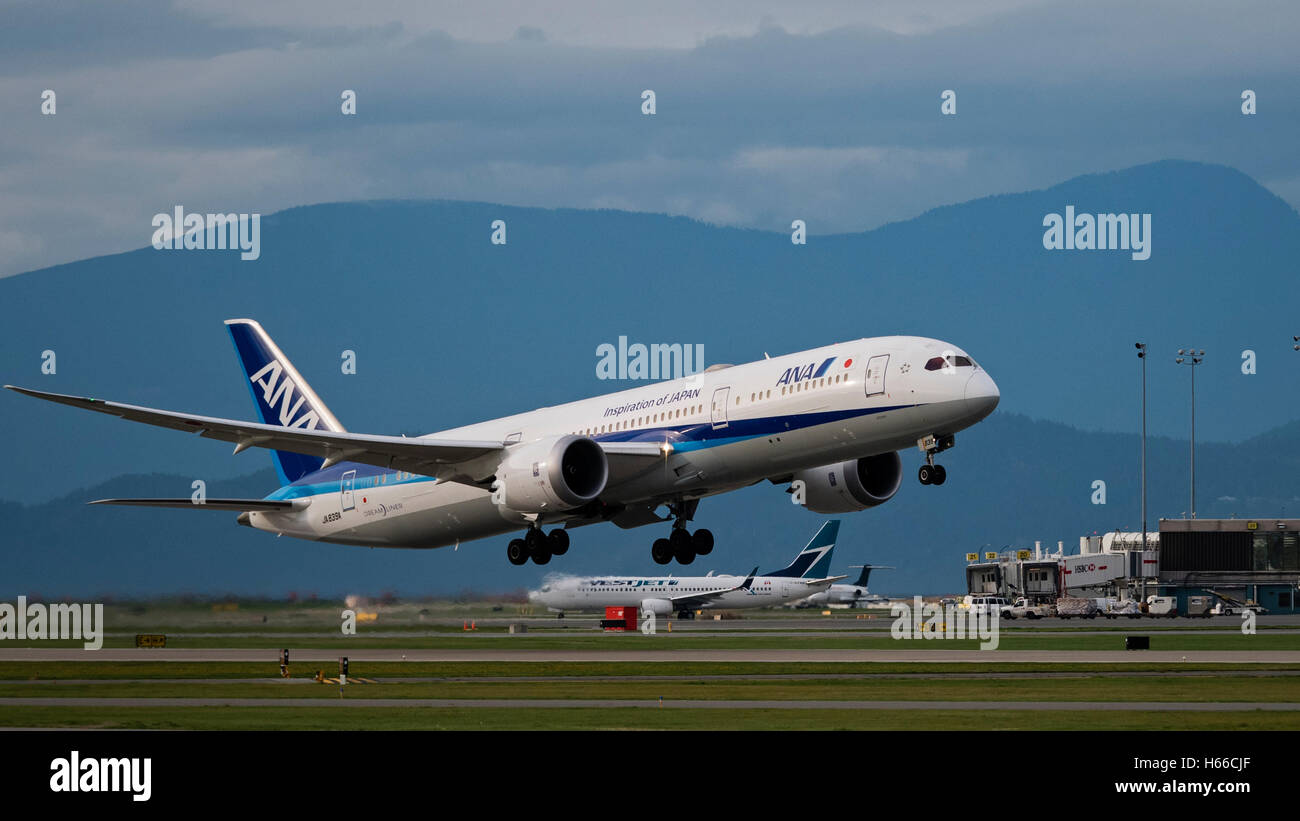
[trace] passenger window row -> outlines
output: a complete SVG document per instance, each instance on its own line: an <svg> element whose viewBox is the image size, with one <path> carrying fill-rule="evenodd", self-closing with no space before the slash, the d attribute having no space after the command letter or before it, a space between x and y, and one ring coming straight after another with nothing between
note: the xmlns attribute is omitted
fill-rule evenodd
<svg viewBox="0 0 1300 821"><path fill-rule="evenodd" d="M702 413L704 405L696 405L685 409L681 408L669 411L641 416L626 420L572 431L573 435L597 435L612 432L639 428Z"/></svg>

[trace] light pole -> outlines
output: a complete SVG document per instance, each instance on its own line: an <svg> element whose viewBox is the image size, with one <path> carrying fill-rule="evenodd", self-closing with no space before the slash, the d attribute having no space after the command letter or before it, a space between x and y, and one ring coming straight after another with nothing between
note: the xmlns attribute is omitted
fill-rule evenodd
<svg viewBox="0 0 1300 821"><path fill-rule="evenodd" d="M1192 365L1191 394L1191 438L1190 511L1192 520L1196 518L1195 490L1195 366L1202 364L1205 350L1179 349L1176 363Z"/></svg>
<svg viewBox="0 0 1300 821"><path fill-rule="evenodd" d="M1147 515L1146 504L1147 500L1146 487L1146 441L1147 425L1146 370L1145 366L1146 344L1142 342L1136 343L1137 355L1142 363L1142 430L1141 453L1141 494L1142 550L1147 551Z"/></svg>

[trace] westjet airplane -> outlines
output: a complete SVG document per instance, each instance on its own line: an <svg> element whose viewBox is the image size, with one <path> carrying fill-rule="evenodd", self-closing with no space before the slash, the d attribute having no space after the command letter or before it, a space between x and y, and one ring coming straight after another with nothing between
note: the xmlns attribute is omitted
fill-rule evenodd
<svg viewBox="0 0 1300 821"><path fill-rule="evenodd" d="M602 611L609 606L636 606L642 611L664 616L676 612L679 618L689 619L697 609L733 609L771 606L793 601L827 588L845 576L827 576L840 523L836 520L827 521L785 569L758 576L756 567L747 577L711 574L701 577L645 577L627 576L577 577L555 580L529 593L529 600L557 612Z"/></svg>
<svg viewBox="0 0 1300 821"><path fill-rule="evenodd" d="M853 566L862 568L856 581L851 584L832 584L829 588L814 594L803 600L795 602L794 606L799 608L816 607L835 607L858 608L889 606L889 600L882 596L870 593L867 585L872 569L895 569L889 566L877 565Z"/></svg>
<svg viewBox="0 0 1300 821"><path fill-rule="evenodd" d="M991 377L959 348L935 339L898 336L861 339L736 366L717 364L698 374L413 438L348 432L256 321L234 318L226 322L262 424L208 417L6 386L29 396L236 444L234 454L253 447L270 449L283 486L263 499L105 499L97 503L237 511L239 524L294 538L376 547L433 548L524 530L506 549L511 564L544 563L568 550L570 529L602 521L629 528L672 521L669 538L655 539L650 553L656 563L688 563L713 551L714 537L707 529L688 531L700 499L762 482L785 485L808 510L823 514L855 512L889 501L900 487L903 466L897 450L917 445L926 455L918 477L922 484L943 484L946 474L934 456L954 444L954 434L986 418L1000 401Z"/></svg>

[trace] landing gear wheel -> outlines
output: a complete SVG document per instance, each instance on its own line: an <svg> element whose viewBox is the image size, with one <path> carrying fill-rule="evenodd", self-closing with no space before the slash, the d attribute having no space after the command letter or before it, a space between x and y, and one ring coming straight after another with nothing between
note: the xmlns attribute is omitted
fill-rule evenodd
<svg viewBox="0 0 1300 821"><path fill-rule="evenodd" d="M555 556L560 556L565 554L569 548L570 540L566 530L559 528L555 528L547 536L546 542L550 553Z"/></svg>
<svg viewBox="0 0 1300 821"><path fill-rule="evenodd" d="M651 551L652 558L657 564L664 565L670 563L672 560L674 552L668 539L661 538L654 541Z"/></svg>
<svg viewBox="0 0 1300 821"><path fill-rule="evenodd" d="M714 545L714 538L712 532L706 529L701 529L696 531L692 536L692 546L695 553L700 556L705 556L712 552Z"/></svg>
<svg viewBox="0 0 1300 821"><path fill-rule="evenodd" d="M548 547L545 534L537 526L528 530L523 540L529 555L536 564L546 564L551 559L551 553Z"/></svg>
<svg viewBox="0 0 1300 821"><path fill-rule="evenodd" d="M544 545L545 536L539 528L533 527L528 530L524 538L526 544L530 553L535 552Z"/></svg>
<svg viewBox="0 0 1300 821"><path fill-rule="evenodd" d="M514 539L509 542L507 549L507 556L510 563L517 566L525 564L528 560L529 556L529 552L525 543L522 539Z"/></svg>
<svg viewBox="0 0 1300 821"><path fill-rule="evenodd" d="M675 528L670 535L669 541L671 546L674 558L681 564L690 564L695 559L695 552L693 548L693 540L690 533L683 528Z"/></svg>
<svg viewBox="0 0 1300 821"><path fill-rule="evenodd" d="M935 455L955 446L955 437L950 434L944 435L937 434L921 438L917 443L924 454L925 464L919 469L918 476L920 483L924 485L942 485L946 479L946 472L943 467L935 464Z"/></svg>

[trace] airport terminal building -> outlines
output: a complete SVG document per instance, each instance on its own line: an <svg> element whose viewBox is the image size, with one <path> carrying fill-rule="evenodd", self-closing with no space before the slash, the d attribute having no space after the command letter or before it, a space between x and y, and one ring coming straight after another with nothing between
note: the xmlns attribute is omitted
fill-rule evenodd
<svg viewBox="0 0 1300 821"><path fill-rule="evenodd" d="M966 578L968 592L1050 601L1061 596L1106 597L1140 600L1151 594L1176 597L1180 613L1187 613L1189 596L1210 596L1230 603L1253 602L1273 613L1300 613L1300 519L1161 519L1158 532L1148 532L1144 551L1141 533L1116 532L1080 538L1080 553L1065 555L1061 541L1056 552L1044 554L1042 548L967 555Z"/></svg>
<svg viewBox="0 0 1300 821"><path fill-rule="evenodd" d="M1300 519L1170 519L1160 521L1159 594L1178 596L1182 605L1186 596L1201 593L1227 593L1237 598L1255 602L1274 613L1296 613L1300 581Z"/></svg>

